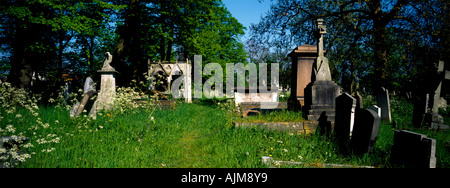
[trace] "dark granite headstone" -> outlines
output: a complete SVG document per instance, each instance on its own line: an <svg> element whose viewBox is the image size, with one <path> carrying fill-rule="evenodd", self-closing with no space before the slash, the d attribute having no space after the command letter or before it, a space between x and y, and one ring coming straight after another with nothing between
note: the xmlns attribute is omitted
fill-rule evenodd
<svg viewBox="0 0 450 188"><path fill-rule="evenodd" d="M381 118L384 122L385 121L391 122L391 115L390 104L389 93L387 89L383 88L382 87L376 98L377 102L377 106L381 108Z"/></svg>
<svg viewBox="0 0 450 188"><path fill-rule="evenodd" d="M344 93L336 98L335 120L335 125L334 130L336 137L339 141L339 143L345 143L348 139L350 135L350 133L353 127L355 111L357 100L348 94Z"/></svg>
<svg viewBox="0 0 450 188"><path fill-rule="evenodd" d="M428 138L426 135L416 133L408 131L403 130L401 131L395 131L394 136L394 145L391 152L393 163L400 165L404 165L404 167L411 168L435 168L436 166L435 149L436 151L436 140Z"/></svg>
<svg viewBox="0 0 450 188"><path fill-rule="evenodd" d="M355 120L355 124L353 129L352 136L350 143L350 145L354 153L359 154L363 154L371 152L375 145L377 139L380 123L380 117L376 113L371 110L365 109L360 109L356 111Z"/></svg>

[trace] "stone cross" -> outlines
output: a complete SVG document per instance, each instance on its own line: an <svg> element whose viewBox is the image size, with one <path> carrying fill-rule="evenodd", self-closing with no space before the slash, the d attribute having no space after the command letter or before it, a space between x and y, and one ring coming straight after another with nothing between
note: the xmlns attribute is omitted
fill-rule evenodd
<svg viewBox="0 0 450 188"><path fill-rule="evenodd" d="M318 56L320 57L324 57L323 40L323 35L327 34L326 27L327 26L323 25L323 21L324 21L323 19L319 19L317 20L318 24L318 30L320 37L319 35L318 52Z"/></svg>
<svg viewBox="0 0 450 188"><path fill-rule="evenodd" d="M327 34L326 27L323 23L323 19L319 19L317 20L318 24L318 32L319 36L318 49L318 58L316 59L316 63L314 68L315 76L315 81L331 81L331 75L329 67L328 60L324 55L323 35Z"/></svg>
<svg viewBox="0 0 450 188"><path fill-rule="evenodd" d="M440 77L439 83L435 91L433 98L433 109L432 107L433 113L438 113L438 111L439 105L438 105L440 98L442 82L444 80L450 80L450 71L444 71L444 61L439 61L438 69L439 79Z"/></svg>

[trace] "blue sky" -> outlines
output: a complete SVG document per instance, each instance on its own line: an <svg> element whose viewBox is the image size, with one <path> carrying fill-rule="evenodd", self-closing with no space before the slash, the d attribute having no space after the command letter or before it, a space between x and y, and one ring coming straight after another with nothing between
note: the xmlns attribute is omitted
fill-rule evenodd
<svg viewBox="0 0 450 188"><path fill-rule="evenodd" d="M265 0L261 3L258 2L258 0L222 0L222 1L230 12L231 12L232 16L234 17L247 28L246 33L247 34L240 39L244 42L245 42L247 38L249 38L248 34L249 32L249 28L252 23L256 24L259 23L261 16L264 16L266 13L270 8L271 0Z"/></svg>

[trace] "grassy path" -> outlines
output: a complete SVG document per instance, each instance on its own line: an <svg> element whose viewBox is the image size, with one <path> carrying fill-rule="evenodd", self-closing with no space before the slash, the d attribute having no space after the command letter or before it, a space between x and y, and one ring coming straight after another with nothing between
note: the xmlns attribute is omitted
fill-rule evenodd
<svg viewBox="0 0 450 188"><path fill-rule="evenodd" d="M362 157L344 156L337 152L337 147L330 141L318 136L303 137L285 133L255 129L242 129L229 126L231 121L225 110L221 110L214 106L208 106L197 104L181 104L172 110L157 110L153 115L155 121L150 121L149 113L139 111L122 114L103 114L94 121L86 118L71 119L66 113L53 108L41 109L39 113L42 122L51 124L48 128L37 130L35 135L31 132L26 132L34 146L28 149L28 153L35 152L30 158L19 167L38 168L55 168L59 167L74 168L183 168L187 167L200 168L239 168L268 167L261 161L261 156L272 156L275 160L290 161L298 161L309 163L343 164L382 167L388 164L389 148L392 143L392 127L382 124L375 151L371 155ZM23 114L23 119L21 123L25 129L36 124L35 116ZM438 165L447 166L448 153L442 152L437 154L438 160ZM49 140L59 136L59 143L53 143L39 144L35 142L39 139ZM16 119L15 115L4 115L3 124L10 119Z"/></svg>

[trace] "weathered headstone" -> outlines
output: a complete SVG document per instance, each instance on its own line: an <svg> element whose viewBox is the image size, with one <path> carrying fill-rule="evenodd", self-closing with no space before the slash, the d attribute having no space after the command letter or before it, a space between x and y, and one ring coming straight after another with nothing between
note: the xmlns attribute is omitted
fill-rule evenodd
<svg viewBox="0 0 450 188"><path fill-rule="evenodd" d="M378 133L380 124L380 117L376 113L371 110L365 109L356 110L355 120L355 124L353 130L350 145L353 151L357 154L363 154L371 152L374 147L377 140Z"/></svg>
<svg viewBox="0 0 450 188"><path fill-rule="evenodd" d="M381 116L381 108L375 105L371 105L373 106L369 106L367 109L374 111L380 118Z"/></svg>
<svg viewBox="0 0 450 188"><path fill-rule="evenodd" d="M337 97L336 100L335 122L335 124L334 131L336 136L340 143L345 143L348 139L351 134L352 130L353 130L355 113L356 103L356 99L346 93L343 93L343 94Z"/></svg>
<svg viewBox="0 0 450 188"><path fill-rule="evenodd" d="M377 101L377 106L381 108L381 118L384 122L385 121L391 122L391 115L390 106L389 93L387 89L383 88L381 88L381 92L378 94L376 99Z"/></svg>
<svg viewBox="0 0 450 188"><path fill-rule="evenodd" d="M443 61L439 61L438 68L438 80L435 81L436 84L437 82L437 86L435 91L431 98L429 98L433 100L428 104L432 104L432 107L429 107L432 109L430 118L432 119L428 118L426 119L426 123L430 124L431 128L436 129L448 129L449 127L450 126L444 124L443 118L442 116L438 114L438 112L440 105L439 105L441 97L440 98L441 93L441 89L443 80L450 80L450 71L445 71L444 68L444 63Z"/></svg>
<svg viewBox="0 0 450 188"><path fill-rule="evenodd" d="M416 96L414 100L413 115L412 119L413 123L413 126L417 128L421 127L422 124L424 119L424 115L428 112L428 108L429 94L420 94Z"/></svg>
<svg viewBox="0 0 450 188"><path fill-rule="evenodd" d="M358 93L360 92L355 92L357 93L352 96L356 99L356 109L360 109L364 108L363 105L363 101L362 96Z"/></svg>
<svg viewBox="0 0 450 188"><path fill-rule="evenodd" d="M72 106L70 110L70 117L75 117L76 112L77 114L78 108L79 108L81 103L79 102L78 102Z"/></svg>
<svg viewBox="0 0 450 188"><path fill-rule="evenodd" d="M450 80L450 71L445 71L444 68L444 61L439 61L438 68L438 75L439 80L437 80L438 85L433 96L433 108L432 106L433 113L438 113L438 111L440 99L442 83L443 80Z"/></svg>
<svg viewBox="0 0 450 188"><path fill-rule="evenodd" d="M96 86L94 81L91 79L93 78L87 77L85 82L84 87L83 94L85 94L89 92L90 91L94 91L96 90Z"/></svg>
<svg viewBox="0 0 450 188"><path fill-rule="evenodd" d="M392 150L392 159L394 163L410 168L436 168L436 160L435 156L436 146L436 140L428 138L426 135L416 133L404 130L400 131L395 131L394 136L394 144Z"/></svg>
<svg viewBox="0 0 450 188"><path fill-rule="evenodd" d="M89 77L87 77L84 85L83 96L82 100L75 114L75 117L79 116L82 112L84 110L85 106L87 103L90 97L96 92L95 88L95 84L91 78Z"/></svg>
<svg viewBox="0 0 450 188"><path fill-rule="evenodd" d="M308 120L318 120L323 111L325 112L329 120L334 124L335 108L335 98L340 95L340 87L336 83L332 81L329 67L328 63L328 59L324 56L323 41L323 35L327 33L326 31L326 27L323 23L323 19L318 19L318 32L319 36L318 49L318 57L315 62L313 66L313 73L311 79L311 83L309 83L305 89L305 105L303 109L304 112L307 116Z"/></svg>

